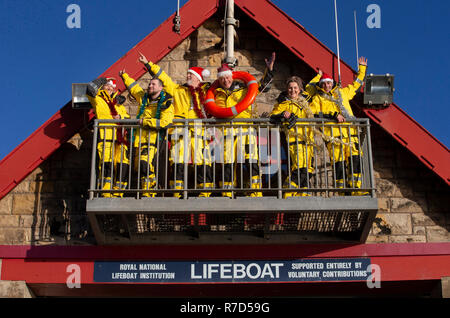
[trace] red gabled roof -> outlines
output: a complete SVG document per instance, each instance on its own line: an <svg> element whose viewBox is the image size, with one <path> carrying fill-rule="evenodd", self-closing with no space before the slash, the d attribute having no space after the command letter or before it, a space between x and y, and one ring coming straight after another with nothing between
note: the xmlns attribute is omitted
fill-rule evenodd
<svg viewBox="0 0 450 318"><path fill-rule="evenodd" d="M93 113L72 109L69 102L0 162L0 199L10 191L54 152L85 125L86 116L93 119ZM295 21L268 0L235 0L235 4L252 19L283 44L294 54L314 69L321 69L328 73L336 76L337 70L337 58L335 54ZM133 78L140 78L146 72L136 61L139 51L145 53L149 60L157 62L171 51L216 12L220 5L221 0L190 0L181 9L182 21L180 34L176 34L172 30L173 15L163 23L102 74L109 77L125 67ZM448 149L395 104L391 104L388 108L380 110L368 109L364 110L368 117L377 123L448 184L450 184L450 155ZM345 63L341 63L341 77L344 85L352 82L355 71ZM123 84L119 82L119 89L124 90Z"/></svg>
<svg viewBox="0 0 450 318"><path fill-rule="evenodd" d="M235 0L236 4L253 19L288 48L297 56L315 70L321 69L328 74L334 74L334 78L337 78L337 56L293 19L269 1ZM442 178L450 186L450 150L394 103L385 109L363 109L366 115L378 124L412 153L430 169ZM347 63L341 62L341 74L343 86L353 81L355 72Z"/></svg>

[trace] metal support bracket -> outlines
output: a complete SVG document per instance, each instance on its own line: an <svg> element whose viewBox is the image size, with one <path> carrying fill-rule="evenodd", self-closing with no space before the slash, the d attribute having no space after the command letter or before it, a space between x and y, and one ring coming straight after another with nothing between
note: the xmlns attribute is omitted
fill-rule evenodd
<svg viewBox="0 0 450 318"><path fill-rule="evenodd" d="M225 24L226 26L231 25L235 27L238 28L240 27L240 21L234 18L226 18L225 20L221 20L221 26L223 27Z"/></svg>

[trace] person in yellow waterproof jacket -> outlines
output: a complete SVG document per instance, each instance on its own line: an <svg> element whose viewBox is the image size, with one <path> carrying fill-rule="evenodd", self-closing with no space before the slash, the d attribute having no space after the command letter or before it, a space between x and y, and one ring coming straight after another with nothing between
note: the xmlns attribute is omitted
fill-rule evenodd
<svg viewBox="0 0 450 318"><path fill-rule="evenodd" d="M260 175L258 150L256 130L247 126L249 123L234 121L230 128L224 129L224 148L223 152L224 160L222 189L228 190L236 187L241 178L239 175L244 169L248 172L250 184L250 188L256 190L262 188ZM238 81L233 81L232 75L232 71L227 64L223 64L218 70L218 78L219 86L214 93L216 105L219 107L229 108L234 106L242 100L246 95L248 91L244 84ZM273 52L271 58L266 60L266 69L263 76L259 82L259 92L267 92L270 88L270 84L273 76L272 72L276 56ZM252 104L247 109L232 117L232 119L247 118L254 118ZM261 191L254 191L249 194L250 197L262 197ZM224 191L221 196L232 198L232 192L228 191Z"/></svg>
<svg viewBox="0 0 450 318"><path fill-rule="evenodd" d="M367 59L363 57L359 57L359 68L357 76L353 83L344 88L337 86L333 88L333 79L329 76L324 74L319 83L319 87L316 94L313 98L310 106L315 114L315 117L335 120L340 124L340 128L334 123L332 128L325 125L323 132L327 139L327 147L331 161L335 168L335 172L336 188L361 188L362 181L360 159L362 152L359 146L360 142L358 136L358 132L357 128L349 126L348 120L355 118L349 102L357 93L364 81L367 67ZM351 195L364 195L365 193L358 191L354 191Z"/></svg>
<svg viewBox="0 0 450 318"><path fill-rule="evenodd" d="M121 189L126 189L128 182L129 163L128 150L128 142L125 129L120 128L118 125L116 129L104 127L112 125L103 123L99 125L99 133L97 147L99 158L100 185L102 190ZM130 117L123 105L125 98L116 92L116 84L115 79L101 77L87 84L87 96L94 110L97 119L126 119ZM104 197L123 196L123 193L114 193L106 192L101 194Z"/></svg>
<svg viewBox="0 0 450 318"><path fill-rule="evenodd" d="M287 128L285 132L290 156L290 173L284 182L284 187L296 189L301 188L306 189L309 183L309 179L314 171L312 165L313 149L312 145L313 141L313 133L312 129L304 125L296 124L297 119L314 117L308 103L317 91L316 86L321 76L321 72L306 86L306 90L303 90L303 83L302 79L296 76L292 76L286 80L286 92L282 92L279 96L270 115L270 121L275 124L287 123L283 128ZM285 192L283 196L285 198L295 196L308 196L306 192L299 193L295 192Z"/></svg>
<svg viewBox="0 0 450 318"><path fill-rule="evenodd" d="M189 129L188 136L184 136L184 129L175 127L169 130L172 146L169 159L173 168L174 177L171 177L171 184L172 188L180 190L184 188L184 169L185 163L191 160L197 171L197 189L203 190L198 197L208 197L212 194L209 190L214 188L213 179L213 169L211 159L211 154L203 125L192 125L192 128ZM144 64L148 71L154 78L158 78L162 81L165 91L173 96L174 110L174 119L204 119L208 117L203 105L205 99L204 97L209 87L209 83L204 82L204 79L209 76L209 70L198 67L192 67L187 70L186 83L182 85L175 83L158 65L151 62L141 53L139 61ZM181 198L181 193L179 192L174 195ZM185 137L189 139L185 143ZM184 148L187 142L187 149Z"/></svg>
<svg viewBox="0 0 450 318"><path fill-rule="evenodd" d="M157 155L165 149L161 142L165 137L165 127L172 123L174 116L174 108L171 95L164 91L162 82L156 78L151 79L145 92L140 85L123 70L119 73L125 85L136 100L140 106L137 116L144 129L139 129L134 132L134 147L139 152L139 168L141 183L141 189L148 190L156 188L157 183L156 168ZM155 197L157 193L148 191L143 192L143 197Z"/></svg>

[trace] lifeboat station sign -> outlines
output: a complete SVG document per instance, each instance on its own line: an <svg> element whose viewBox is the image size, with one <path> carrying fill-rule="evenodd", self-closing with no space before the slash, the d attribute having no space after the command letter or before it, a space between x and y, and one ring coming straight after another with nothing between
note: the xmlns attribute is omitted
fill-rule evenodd
<svg viewBox="0 0 450 318"><path fill-rule="evenodd" d="M157 262L153 261L149 262L142 261L120 262L98 261L94 263L94 282L137 283L237 283L260 282L300 282L323 281L365 281L371 274L369 258L356 258L351 259L304 259L284 261L207 261L189 262L167 261Z"/></svg>

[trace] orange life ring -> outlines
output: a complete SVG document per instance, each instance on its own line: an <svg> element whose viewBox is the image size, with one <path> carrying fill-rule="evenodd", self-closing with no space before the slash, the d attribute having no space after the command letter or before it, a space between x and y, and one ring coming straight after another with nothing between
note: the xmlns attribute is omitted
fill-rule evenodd
<svg viewBox="0 0 450 318"><path fill-rule="evenodd" d="M214 81L211 85L207 92L205 97L205 101L204 105L208 113L215 117L220 118L226 118L233 117L237 115L248 108L252 104L254 103L257 93L258 93L259 85L255 78L249 73L240 71L232 72L233 79L243 80L247 87L247 92L245 97L238 103L232 107L220 107L216 105L214 92L219 86L218 80Z"/></svg>

